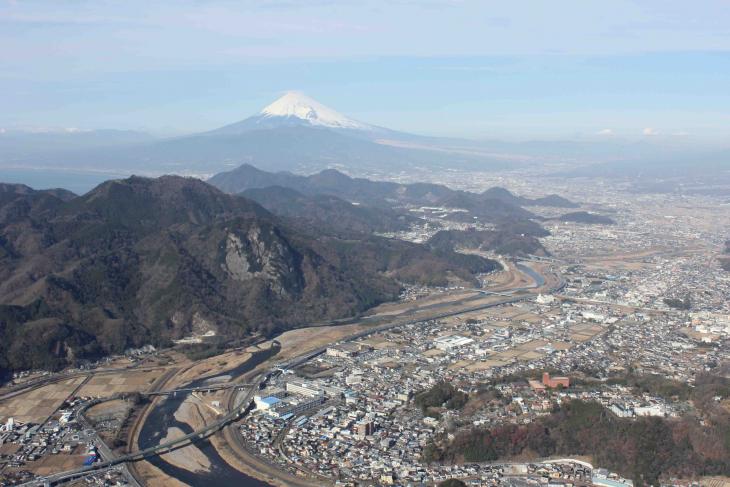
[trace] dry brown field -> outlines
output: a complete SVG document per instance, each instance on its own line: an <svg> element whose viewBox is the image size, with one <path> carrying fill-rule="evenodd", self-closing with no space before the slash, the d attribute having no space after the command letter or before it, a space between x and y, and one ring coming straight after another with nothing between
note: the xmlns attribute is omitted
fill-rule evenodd
<svg viewBox="0 0 730 487"><path fill-rule="evenodd" d="M147 391L152 384L164 371L159 370L136 371L132 370L115 373L108 373L94 375L79 391L78 395L82 396L99 397L108 397L118 393L139 392Z"/></svg>
<svg viewBox="0 0 730 487"><path fill-rule="evenodd" d="M14 417L17 421L37 423L44 420L56 410L74 391L84 380L84 377L72 378L25 392L10 399L0 402L0 421L9 417Z"/></svg>

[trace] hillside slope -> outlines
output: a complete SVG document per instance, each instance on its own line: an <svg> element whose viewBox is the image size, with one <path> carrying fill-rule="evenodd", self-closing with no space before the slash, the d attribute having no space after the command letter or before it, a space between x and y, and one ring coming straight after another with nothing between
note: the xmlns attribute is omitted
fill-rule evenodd
<svg viewBox="0 0 730 487"><path fill-rule="evenodd" d="M309 176L301 176L286 172L274 173L263 171L249 164L244 164L236 169L216 175L207 181L227 193L235 194L251 189L278 186L289 188L307 195L331 195L348 201L376 207L389 208L408 206L440 206L464 209L468 211L455 216L472 220L476 216L480 221L497 223L508 221L524 220L534 217L532 213L509 201L487 195L455 190L439 184L424 183L402 184L385 181L374 181L362 178L353 178L332 168Z"/></svg>
<svg viewBox="0 0 730 487"><path fill-rule="evenodd" d="M475 273L492 271L498 264L485 259L467 258L450 252L434 252L423 246L373 237L346 240L293 229L250 199L228 195L199 180L170 176L155 179L133 178L106 182L80 198L8 186L0 196L0 369L50 368L148 343L163 344L192 332L214 331L228 339L267 334L308 323L352 315L397 296L403 282L442 284L456 281L473 286Z"/></svg>

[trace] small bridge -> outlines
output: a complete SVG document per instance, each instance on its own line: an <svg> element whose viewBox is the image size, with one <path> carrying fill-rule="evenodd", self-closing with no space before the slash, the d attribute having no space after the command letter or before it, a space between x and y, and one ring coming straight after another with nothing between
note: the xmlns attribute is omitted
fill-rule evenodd
<svg viewBox="0 0 730 487"><path fill-rule="evenodd" d="M225 383L223 384L216 384L194 387L190 387L166 390L141 393L142 396L154 396L175 395L178 393L186 393L195 392L208 393L216 391L231 389L242 389L252 387L254 384L246 383Z"/></svg>

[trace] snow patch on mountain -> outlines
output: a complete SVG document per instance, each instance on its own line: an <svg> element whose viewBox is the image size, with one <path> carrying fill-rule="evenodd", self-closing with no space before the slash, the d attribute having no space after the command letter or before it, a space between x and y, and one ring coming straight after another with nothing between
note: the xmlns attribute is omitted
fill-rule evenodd
<svg viewBox="0 0 730 487"><path fill-rule="evenodd" d="M314 125L336 128L361 129L371 129L369 125L351 119L299 92L289 92L264 108L260 114L265 117L292 117L304 120Z"/></svg>

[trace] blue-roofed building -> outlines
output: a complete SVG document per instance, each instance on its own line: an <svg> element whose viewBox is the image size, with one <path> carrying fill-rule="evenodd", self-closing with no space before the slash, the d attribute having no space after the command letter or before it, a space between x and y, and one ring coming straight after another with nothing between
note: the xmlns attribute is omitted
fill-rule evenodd
<svg viewBox="0 0 730 487"><path fill-rule="evenodd" d="M255 396L254 400L257 410L267 410L277 404L281 401L278 397L270 396L265 397Z"/></svg>

